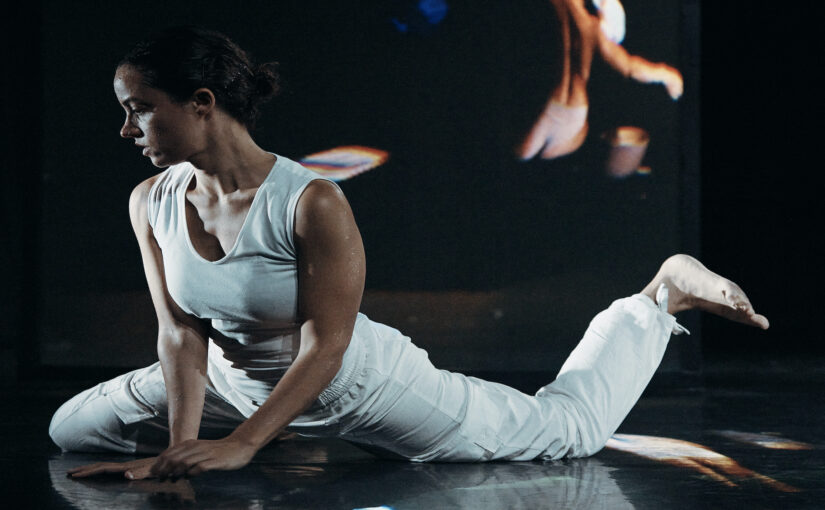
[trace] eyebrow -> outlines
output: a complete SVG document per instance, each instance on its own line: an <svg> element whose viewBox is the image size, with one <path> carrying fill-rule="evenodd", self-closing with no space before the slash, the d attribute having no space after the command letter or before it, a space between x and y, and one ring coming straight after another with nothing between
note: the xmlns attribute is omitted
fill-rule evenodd
<svg viewBox="0 0 825 510"><path fill-rule="evenodd" d="M124 105L128 106L133 107L138 104L146 106L150 104L145 101L138 99L130 96L121 102Z"/></svg>

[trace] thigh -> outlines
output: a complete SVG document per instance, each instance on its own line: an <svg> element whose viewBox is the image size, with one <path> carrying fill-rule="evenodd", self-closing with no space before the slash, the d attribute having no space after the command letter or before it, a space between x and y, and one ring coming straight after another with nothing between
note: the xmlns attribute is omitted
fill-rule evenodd
<svg viewBox="0 0 825 510"><path fill-rule="evenodd" d="M371 451L383 451L415 461L449 461L464 462L500 459L525 460L536 458L545 448L567 434L567 423L562 409L547 399L540 399L504 385L438 369L431 363L425 351L413 345L409 339L399 334L385 334L367 341L368 354L364 370L352 393L330 407L329 429L343 439L366 446ZM347 399L353 399L357 404L351 405Z"/></svg>
<svg viewBox="0 0 825 510"><path fill-rule="evenodd" d="M150 366L121 375L81 392L62 405L55 413L50 424L49 433L56 444L66 451L112 451L126 453L156 453L168 447L168 419L166 390L159 362ZM245 418L224 400L207 384L201 430L201 437L221 437L229 433Z"/></svg>
<svg viewBox="0 0 825 510"><path fill-rule="evenodd" d="M384 334L367 340L368 352L364 370L356 384L357 389L351 396L356 404L338 403L337 407L343 411L331 418L336 434L343 439L365 446L368 450L419 461L443 458L447 452L462 450L467 460L479 460L484 457L485 451L471 442L465 449L465 423L469 406L469 385L466 376L437 369L431 364L425 351L413 345L409 340L388 327Z"/></svg>

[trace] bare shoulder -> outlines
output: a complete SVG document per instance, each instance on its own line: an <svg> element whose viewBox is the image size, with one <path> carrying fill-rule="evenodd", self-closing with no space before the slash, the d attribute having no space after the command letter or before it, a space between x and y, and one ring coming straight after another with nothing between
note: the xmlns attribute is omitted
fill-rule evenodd
<svg viewBox="0 0 825 510"><path fill-rule="evenodd" d="M347 201L343 193L338 186L334 183L325 179L315 179L307 184L298 202L298 207L309 208L313 209L318 208L333 207L343 205L348 205Z"/></svg>
<svg viewBox="0 0 825 510"><path fill-rule="evenodd" d="M316 179L307 184L297 203L296 218L296 223L299 218L314 220L327 214L339 214L344 210L349 210L349 205L343 193L337 185L325 179Z"/></svg>
<svg viewBox="0 0 825 510"><path fill-rule="evenodd" d="M323 179L311 180L298 200L295 219L295 231L301 237L330 230L348 230L355 226L351 209L345 196L338 186L332 182Z"/></svg>
<svg viewBox="0 0 825 510"><path fill-rule="evenodd" d="M136 186L131 193L129 204L130 217L134 225L141 225L146 218L147 201L151 188L162 174L161 172L143 181Z"/></svg>

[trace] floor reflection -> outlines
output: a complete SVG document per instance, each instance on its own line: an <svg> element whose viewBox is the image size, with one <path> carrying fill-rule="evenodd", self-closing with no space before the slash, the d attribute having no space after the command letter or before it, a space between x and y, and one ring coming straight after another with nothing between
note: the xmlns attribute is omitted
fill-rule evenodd
<svg viewBox="0 0 825 510"><path fill-rule="evenodd" d="M711 430L709 433L737 441L743 443L771 449L788 450L809 450L814 449L812 445L806 443L785 438L778 433L752 433L729 430Z"/></svg>
<svg viewBox="0 0 825 510"><path fill-rule="evenodd" d="M737 487L738 480L754 479L775 490L785 492L799 492L799 489L744 467L731 458L714 451L707 447L699 444L677 439L663 437L623 434L615 434L607 443L606 447L635 454L645 458L696 471L714 480L730 487Z"/></svg>
<svg viewBox="0 0 825 510"><path fill-rule="evenodd" d="M282 442L279 448L237 472L209 473L197 478L175 482L129 481L116 477L91 480L73 480L66 477L65 470L91 459L101 461L99 456L65 454L51 457L48 466L53 488L76 509L117 508L165 508L208 504L209 508L363 508L387 506L397 510L409 508L592 508L634 509L610 473L616 470L595 458L558 462L459 464L420 464L381 460L341 443L295 440ZM283 461L292 455L290 462Z"/></svg>

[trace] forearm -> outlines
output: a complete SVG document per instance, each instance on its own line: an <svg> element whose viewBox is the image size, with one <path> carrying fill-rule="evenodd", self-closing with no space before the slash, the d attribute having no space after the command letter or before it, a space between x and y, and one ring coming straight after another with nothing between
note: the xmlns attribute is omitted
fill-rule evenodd
<svg viewBox="0 0 825 510"><path fill-rule="evenodd" d="M276 437L285 427L310 406L330 383L340 368L343 356L342 350L335 348L315 348L302 351L275 387L268 398L254 414L239 426L229 437L251 445L257 450Z"/></svg>
<svg viewBox="0 0 825 510"><path fill-rule="evenodd" d="M664 83L666 78L666 74L670 67L662 63L654 63L640 57L631 54L628 58L627 76L636 81L643 83Z"/></svg>
<svg viewBox="0 0 825 510"><path fill-rule="evenodd" d="M172 333L160 333L158 340L158 352L165 382L168 401L168 418L170 434L170 447L184 441L197 438L203 410L207 372L207 342L191 331L183 331Z"/></svg>
<svg viewBox="0 0 825 510"><path fill-rule="evenodd" d="M646 83L661 82L662 74L660 69L668 67L666 65L652 62L636 55L632 55L621 46L608 39L600 32L598 36L599 49L602 57L612 68L624 76L640 82Z"/></svg>

